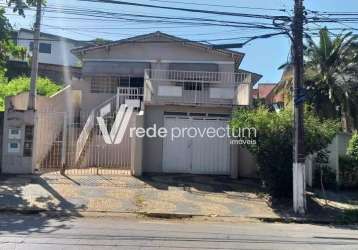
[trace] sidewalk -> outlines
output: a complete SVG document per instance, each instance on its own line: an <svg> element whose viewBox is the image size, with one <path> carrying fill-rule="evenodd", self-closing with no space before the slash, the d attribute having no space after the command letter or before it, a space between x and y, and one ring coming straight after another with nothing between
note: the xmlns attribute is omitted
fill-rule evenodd
<svg viewBox="0 0 358 250"><path fill-rule="evenodd" d="M98 212L121 213L156 214L188 216L231 217L243 217L247 218L256 217L278 218L277 214L270 208L255 186L251 183L244 183L224 177L192 176L179 175L165 176L152 176L140 179L129 176L106 176L94 175L65 177L57 174L45 174L41 176L31 176L1 177L0 182L0 210L7 211L27 211L31 212L42 211L56 211L62 213Z"/></svg>
<svg viewBox="0 0 358 250"><path fill-rule="evenodd" d="M347 224L358 222L358 206L357 199L349 195L348 201L341 200L342 192L330 196L327 202L323 201L318 192L309 194L307 199L309 214L303 217L297 217L293 214L291 200L273 200L273 209L268 204L265 194L258 184L247 180L233 180L227 177L219 176L163 175L154 175L139 179L131 176L119 175L108 176L100 175L78 175L64 176L57 174L44 174L40 176L0 176L0 211L28 213L47 212L53 212L60 215L72 215L96 214L121 216L138 215L163 218L191 218L195 217L210 218L219 218L232 221L257 219L268 222L340 223Z"/></svg>

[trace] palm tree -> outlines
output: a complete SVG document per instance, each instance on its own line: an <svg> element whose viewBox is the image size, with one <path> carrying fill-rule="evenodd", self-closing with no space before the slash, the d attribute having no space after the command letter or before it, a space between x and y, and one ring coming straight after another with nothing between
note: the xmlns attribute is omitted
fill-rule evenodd
<svg viewBox="0 0 358 250"><path fill-rule="evenodd" d="M279 69L283 69L283 71L282 76L280 80L273 90L274 94L277 95L281 95L283 96L284 106L286 107L292 104L293 76L293 64L290 62L279 67Z"/></svg>
<svg viewBox="0 0 358 250"><path fill-rule="evenodd" d="M343 127L347 131L353 127L357 127L358 121L358 45L357 41L358 37L349 33L342 35L331 37L327 28L322 28L319 33L319 41L317 42L310 37L308 37L305 49L305 83L308 99L308 103L312 106L316 113L323 117L332 118L341 118ZM276 88L276 92L292 93L293 71L292 64L290 62L280 67L284 69L284 73L280 82Z"/></svg>
<svg viewBox="0 0 358 250"><path fill-rule="evenodd" d="M334 117L338 115L342 118L343 128L349 131L352 127L352 119L357 120L357 113L353 111L357 110L358 102L357 88L358 84L358 50L357 41L358 37L349 33L331 38L327 28L322 28L319 33L319 41L316 43L310 36L307 40L307 46L305 50L305 85L314 109L319 114L326 117Z"/></svg>

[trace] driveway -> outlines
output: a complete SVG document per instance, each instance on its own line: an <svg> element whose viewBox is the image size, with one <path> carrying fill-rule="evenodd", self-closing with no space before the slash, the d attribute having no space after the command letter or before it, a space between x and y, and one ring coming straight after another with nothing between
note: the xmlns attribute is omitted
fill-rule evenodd
<svg viewBox="0 0 358 250"><path fill-rule="evenodd" d="M139 179L131 176L76 175L64 176L57 174L46 174L39 176L22 176L2 178L0 188L0 208L4 210L53 210L65 213L82 212L140 213L209 216L242 217L278 217L267 204L258 185L251 181L235 180L222 176L165 175L151 175Z"/></svg>

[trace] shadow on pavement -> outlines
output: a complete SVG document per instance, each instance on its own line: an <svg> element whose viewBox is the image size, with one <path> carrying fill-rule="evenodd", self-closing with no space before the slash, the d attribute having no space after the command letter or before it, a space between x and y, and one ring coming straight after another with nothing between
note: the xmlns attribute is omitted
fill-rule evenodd
<svg viewBox="0 0 358 250"><path fill-rule="evenodd" d="M22 234L39 233L48 233L56 231L62 229L68 229L72 227L67 225L71 224L69 222L76 219L76 216L72 215L68 215L56 217L43 214L34 215L28 214L30 215L23 215L11 213L2 213L0 216L0 236L3 232L10 233L18 233ZM50 221L55 222L50 224Z"/></svg>
<svg viewBox="0 0 358 250"><path fill-rule="evenodd" d="M264 192L260 185L258 181L254 179L232 179L227 176L201 175L181 174L147 174L140 178L140 180L157 189L163 190L167 190L171 187L180 187L184 189L192 189L203 192L218 193L237 192L260 193Z"/></svg>
<svg viewBox="0 0 358 250"><path fill-rule="evenodd" d="M27 176L7 176L2 175L0 178L0 231L15 232L22 232L26 233L35 232L42 232L49 224L48 222L50 219L59 222L68 222L68 221L81 216L76 210L80 209L64 198L45 181L38 177L34 183L32 178ZM61 216L48 216L40 214L39 216L34 216L45 210L60 212ZM66 224L60 224L51 228L54 230L66 228ZM32 216L36 219L30 221L22 219L23 216ZM28 186L32 184L37 184L48 192L45 192L38 188L34 185ZM27 196L26 192L32 192L36 194L36 196ZM42 207L40 204L46 204L46 207ZM30 191L26 188L32 189L35 187L35 189ZM21 216L13 216L16 215L20 215L21 212Z"/></svg>
<svg viewBox="0 0 358 250"><path fill-rule="evenodd" d="M59 193L53 188L49 185L47 181L40 177L39 176L36 180L37 185L38 184L52 195L59 203L60 204L56 205L50 202L46 203L53 207L54 208L58 208L55 210L63 212L61 213L64 214L70 214L74 215L78 214L77 211L79 209L84 209L87 207L84 205L76 206L76 205L72 203L67 200ZM42 198L37 198L40 199Z"/></svg>

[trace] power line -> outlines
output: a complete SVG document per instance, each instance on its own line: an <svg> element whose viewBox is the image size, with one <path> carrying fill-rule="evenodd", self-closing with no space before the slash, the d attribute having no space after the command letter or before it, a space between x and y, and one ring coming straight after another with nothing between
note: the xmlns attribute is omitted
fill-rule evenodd
<svg viewBox="0 0 358 250"><path fill-rule="evenodd" d="M68 9L52 7L47 7L45 12L84 16L98 18L106 18L127 21L131 22L146 23L157 23L170 24L195 25L204 26L202 25L211 26L229 27L242 28L250 28L254 29L258 28L265 29L279 29L275 27L268 23L238 22L227 20L221 20L205 18L193 18L171 17L164 16L144 15L139 15L124 13L114 12L94 11L90 9ZM119 17L121 16L126 16L133 17L135 18L131 18ZM62 19L66 19L68 17L58 17ZM150 18L148 19L142 19L144 18Z"/></svg>
<svg viewBox="0 0 358 250"><path fill-rule="evenodd" d="M277 27L273 26L269 23L247 22L241 22L226 20L221 20L205 18L199 18L171 17L165 16L143 15L125 13L119 12L115 12L101 11L89 9L77 8L67 8L63 6L53 6L51 5L47 7L47 12L54 13L58 13L71 15L90 16L94 18L86 18L87 20L91 20L101 18L103 21L108 19L112 21L112 19L126 21L126 22L143 23L151 23L174 24L191 27L198 26L213 26L230 27L250 29L279 29L284 27ZM319 22L337 22L344 23L340 20L331 20L333 19L324 20L313 17L309 18L315 20L312 21ZM63 20L70 19L68 20L75 19L75 17L57 17ZM124 16L135 17L133 18L121 18L117 16ZM348 21L358 21L357 17L356 19L351 19ZM356 29L347 25L346 25L345 26L351 29ZM144 18L150 18L148 19L142 19ZM55 17L49 17L52 18L57 18Z"/></svg>
<svg viewBox="0 0 358 250"><path fill-rule="evenodd" d="M223 25L212 23L201 23L199 22L191 23L191 25L187 25L188 22L168 22L168 26L164 26L142 27L129 27L125 28L121 27L115 27L112 29L121 29L125 30L130 29L151 29L184 28L190 27L211 26L231 27L240 28L258 28L256 27L252 27L241 25ZM80 20L99 21L118 22L118 20L120 20L137 23L135 22L144 23L149 23L147 22L158 23L155 21L140 19L128 19L112 17L105 17L99 18L101 17L90 15L94 17L90 18L80 17L71 17L51 16L47 16L45 13L44 17L46 18L53 19L60 19L64 21L69 20ZM173 26L169 24L183 24L179 26ZM111 29L113 28L103 27L99 27L102 29ZM76 15L83 16L83 14L70 14L72 15ZM11 15L18 16L17 14L5 14L7 15ZM52 13L54 12L48 11L48 13ZM163 21L161 22L165 24L166 22ZM60 13L62 12L58 12L56 13ZM95 29L98 27L94 28Z"/></svg>
<svg viewBox="0 0 358 250"><path fill-rule="evenodd" d="M213 48L219 49L234 48L240 48L244 46L254 40L261 39L265 39L270 38L276 36L283 35L287 35L287 33L285 32L277 32L279 33L274 33L266 34L255 36L248 38L245 42L241 43L225 44L214 45Z"/></svg>
<svg viewBox="0 0 358 250"><path fill-rule="evenodd" d="M147 15L132 14L119 12L114 12L102 11L87 9L78 9L59 7L53 7L51 6L46 8L49 12L55 12L75 14L82 14L84 13L94 15L111 15L111 17L125 16L132 17L146 18L150 18L158 20L173 20L190 21L207 22L211 22L223 24L230 24L250 26L259 28L268 29L277 29L269 23L247 22L242 22L227 20L221 20L209 18L189 17L171 17L167 16Z"/></svg>
<svg viewBox="0 0 358 250"><path fill-rule="evenodd" d="M357 28L354 28L349 25L348 25L345 23L338 20L340 19L335 18L335 19L328 17L327 17L324 15L318 13L314 11L309 11L312 13L322 17L326 18L330 21L337 23L339 23L339 24L348 28L352 30L358 30ZM358 19L357 20L358 22Z"/></svg>
<svg viewBox="0 0 358 250"><path fill-rule="evenodd" d="M205 6L212 7L221 7L228 8L241 9L260 10L278 11L282 12L286 10L284 9L265 8L259 7L252 7L244 6L228 5L210 4L205 4L193 3L178 1L159 0L149 0L147 1L166 3L177 3L187 5Z"/></svg>
<svg viewBox="0 0 358 250"><path fill-rule="evenodd" d="M240 30L244 29L247 30L257 31L261 29L281 29L288 31L288 27L281 26L275 26L274 24L258 22L243 22L219 19L192 17L177 17L135 14L119 12L95 10L91 9L74 7L69 8L64 6L50 5L46 7L46 13L59 13L67 15L73 15L81 17L65 16L67 17L59 16L45 16L46 18L66 20L85 20L96 21L100 20L111 21L116 21L121 20L121 21L145 24L154 23L160 23L168 25L161 27L156 26L152 27L131 27L130 29L142 30L143 29L159 29L191 27L210 26L218 26L224 28L231 27ZM47 25L49 28L65 30L69 30L74 33L79 33L74 30L86 30L97 29L98 33L113 35L130 35L121 33L107 32L101 30L126 30L129 28L117 27L59 27ZM105 1L112 1L110 0L87 0L91 1L101 2ZM214 39L203 40L204 42L211 41L221 41ZM241 39L239 38L229 38L227 39L223 38L222 40ZM188 36L195 36L200 34L189 34ZM252 36L250 37L243 37L249 39L258 36ZM290 19L289 16L285 16L286 21ZM283 18L283 16L277 16L278 19ZM233 13L236 14L242 15L242 13ZM194 10L198 12L203 10ZM256 19L259 16L254 15ZM130 17L132 18L126 18L122 16ZM204 35L211 35L209 34L201 34ZM248 17L246 14L244 17ZM266 14L265 17L269 17Z"/></svg>
<svg viewBox="0 0 358 250"><path fill-rule="evenodd" d="M125 5L141 7L155 8L171 10L190 12L197 13L201 13L218 15L233 16L245 17L250 18L255 18L268 19L272 20L274 18L279 16L262 15L258 14L250 14L242 13L230 12L216 11L197 9L182 8L176 7L161 6L157 5L145 4L129 2L124 1L106 0L80 0L78 1L93 2L107 3L114 4Z"/></svg>
<svg viewBox="0 0 358 250"><path fill-rule="evenodd" d="M187 40L187 42L210 43L220 41L241 40L250 40L245 42L247 43L258 38L268 38L277 35L284 34L284 32L279 32L281 33L265 34L257 36L242 36L238 37L218 38L212 39L192 40ZM186 41L174 41L170 40L166 41L148 40L144 41L127 41L123 43L182 43ZM26 38L12 37L12 39L22 40L29 41L37 40L44 41L63 41L60 39L56 39L38 38L40 39ZM83 35L83 33L78 32L74 32ZM91 42L89 41L81 41L84 42ZM130 35L132 34L127 34Z"/></svg>
<svg viewBox="0 0 358 250"><path fill-rule="evenodd" d="M111 28L105 27L106 28L96 27L66 27L50 25L46 25L44 24L43 26L54 29L62 30L66 31L67 30L73 31L74 30L81 30L79 31L85 30L89 31L94 30L98 33L110 34L123 35L133 35L133 33L124 33L108 32L104 32L100 30L114 30L118 29L115 27ZM212 35L227 34L227 32L231 32L230 35L233 32L240 32L236 29L230 29L230 30L218 32L197 33L191 32L193 33L183 33L185 34L179 33L175 35L182 36L203 36ZM154 30L158 27L153 27ZM126 30L128 30L127 27ZM240 33L242 33L241 30ZM144 28L147 29L149 28Z"/></svg>
<svg viewBox="0 0 358 250"><path fill-rule="evenodd" d="M131 29L131 30L135 29L136 30L157 29L170 29L187 28L191 27L192 28L203 26L207 26L205 24L201 25L177 25L173 26L168 24L168 26L164 26L134 27L125 27L127 28L119 27L93 27L93 29L107 29L126 30ZM48 16L46 14L42 15L46 18L53 19L60 19L63 21L77 20L96 21L117 22L118 24L118 19L102 18L95 18L75 17L70 17L52 16ZM4 15L15 16L20 16L17 14L7 13ZM64 27L65 30L68 27ZM72 29L72 26L68 28ZM78 29L83 29L79 27Z"/></svg>

